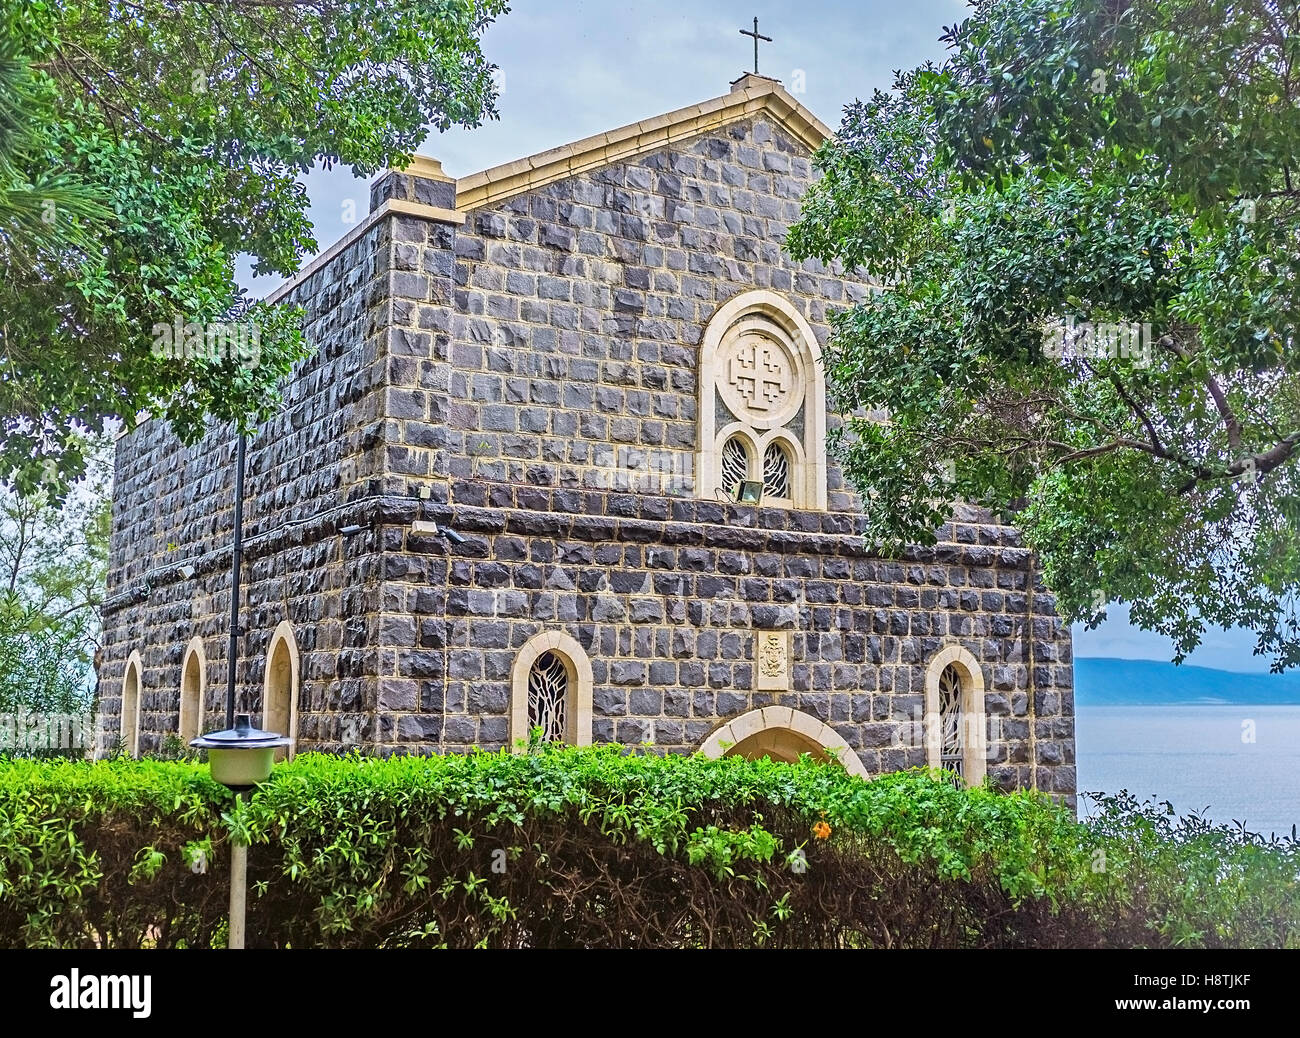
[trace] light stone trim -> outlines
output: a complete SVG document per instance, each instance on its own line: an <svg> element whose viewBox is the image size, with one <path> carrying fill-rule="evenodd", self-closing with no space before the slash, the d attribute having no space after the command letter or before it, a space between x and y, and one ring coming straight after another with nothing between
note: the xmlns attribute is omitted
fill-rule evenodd
<svg viewBox="0 0 1300 1038"><path fill-rule="evenodd" d="M717 389L730 410L757 429L779 428L785 425L795 417L806 394L804 382L804 365L799 357L800 348L788 334L774 334L770 323L758 317L756 311L740 318L726 330L720 340L719 346L725 354L714 359L718 362L729 360L734 364L734 357L728 357L725 352L728 347L741 344L747 335L754 334L776 343L780 354L790 359L790 391L786 400L778 408L762 413L750 399L742 397L729 379L723 378L717 384ZM775 379L758 377L756 372L754 379L756 391Z"/></svg>
<svg viewBox="0 0 1300 1038"><path fill-rule="evenodd" d="M510 741L512 753L526 753L529 736L528 713L528 694L529 676L534 663L543 653L552 652L566 665L569 681L569 694L566 706L566 741L573 745L584 746L592 744L594 679L590 660L580 643L566 632L551 630L534 635L521 647L513 665L511 678Z"/></svg>
<svg viewBox="0 0 1300 1038"><path fill-rule="evenodd" d="M721 485L721 450L727 438L743 430L757 451L755 463L760 469L767 444L776 437L792 448L791 500L765 499L763 503L826 511L827 507L826 424L825 384L821 351L817 338L805 317L785 297L764 289L739 294L718 308L706 326L699 352L697 441L699 450L696 461L700 498L716 501ZM720 376L720 348L726 335L749 313L761 313L774 320L787 336L787 343L799 369L795 374L804 389L804 428L802 444L782 427L761 432L746 423L732 423L715 434L715 384Z"/></svg>
<svg viewBox="0 0 1300 1038"><path fill-rule="evenodd" d="M971 786L981 786L986 775L987 759L987 719L985 707L985 681L980 663L970 651L958 644L950 644L941 649L931 660L927 667L925 682L925 742L928 765L933 768L941 767L942 735L939 719L939 679L947 665L954 665L960 674L962 686L962 723L965 740L963 766L966 783Z"/></svg>
<svg viewBox="0 0 1300 1038"><path fill-rule="evenodd" d="M123 678L120 731L127 753L132 757L139 757L140 715L141 703L143 692L143 663L139 650L133 650L128 658Z"/></svg>
<svg viewBox="0 0 1300 1038"><path fill-rule="evenodd" d="M292 759L296 750L298 722L298 701L300 693L300 657L292 625L285 619L275 629L265 657L265 668L263 690L263 728L294 739L286 751L277 750L276 759ZM284 686L283 675L277 673L277 655L283 645L288 659L287 690ZM287 703L283 702L287 694Z"/></svg>
<svg viewBox="0 0 1300 1038"><path fill-rule="evenodd" d="M832 758L839 762L851 774L865 779L870 777L861 760L845 740L829 726L809 714L783 706L762 707L741 715L725 723L713 732L700 747L698 752L707 757L715 759L725 756L743 741L770 731L776 733L783 731L796 733L820 747Z"/></svg>
<svg viewBox="0 0 1300 1038"><path fill-rule="evenodd" d="M201 734L205 712L207 675L207 661L202 637L197 635L192 638L184 652L181 669L180 696L178 723L178 735L182 743L188 746L189 742ZM192 686L189 681L192 664L197 678Z"/></svg>
<svg viewBox="0 0 1300 1038"><path fill-rule="evenodd" d="M462 211L477 209L600 167L626 161L764 112L814 152L833 132L772 79L747 76L728 94L475 173L457 180L456 209Z"/></svg>
<svg viewBox="0 0 1300 1038"><path fill-rule="evenodd" d="M441 161L428 156L415 155L410 163L400 171L422 179L439 181L447 183L455 183L455 179L446 174L442 167Z"/></svg>
<svg viewBox="0 0 1300 1038"><path fill-rule="evenodd" d="M458 226L465 224L466 214L460 211L402 199L388 199L375 211L380 214L408 215Z"/></svg>
<svg viewBox="0 0 1300 1038"><path fill-rule="evenodd" d="M793 639L791 630L757 630L754 637L754 688L763 691L789 691L791 686L793 663ZM779 658L781 664L776 673L769 673L767 665L769 654Z"/></svg>

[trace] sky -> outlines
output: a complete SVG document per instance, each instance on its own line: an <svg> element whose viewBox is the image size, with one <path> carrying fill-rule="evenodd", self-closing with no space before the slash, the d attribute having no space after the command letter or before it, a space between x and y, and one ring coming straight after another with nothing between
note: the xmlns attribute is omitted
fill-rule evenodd
<svg viewBox="0 0 1300 1038"><path fill-rule="evenodd" d="M430 135L419 153L439 159L448 175L458 177L727 93L730 82L753 67L753 40L739 33L759 17L759 32L774 39L760 45L760 73L776 77L827 125L838 126L844 104L891 86L894 70L943 59L942 27L962 21L968 8L964 0L808 0L797 4L740 0L658 0L652 3L569 0L517 0L512 11L486 32L481 45L489 60L498 66L499 119L478 128ZM306 178L317 241L325 248L351 228L344 214L368 211L368 180L354 178L348 169L310 173ZM1168 640L1129 626L1126 607L1112 605L1103 624L1093 632L1075 628L1075 655L1167 660L1173 655ZM1227 670L1266 672L1268 659L1252 656L1253 634L1211 631L1187 663ZM259 296L275 287L279 279L254 279L244 263L240 282Z"/></svg>

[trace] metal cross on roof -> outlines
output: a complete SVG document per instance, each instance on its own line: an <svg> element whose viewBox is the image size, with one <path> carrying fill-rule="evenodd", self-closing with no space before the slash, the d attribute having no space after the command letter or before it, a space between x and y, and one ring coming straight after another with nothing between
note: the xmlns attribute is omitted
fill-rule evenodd
<svg viewBox="0 0 1300 1038"><path fill-rule="evenodd" d="M747 35L753 37L754 41L754 73L758 75L759 69L759 41L772 42L772 38L758 33L758 17L753 18L753 31L745 30L738 30L743 35Z"/></svg>

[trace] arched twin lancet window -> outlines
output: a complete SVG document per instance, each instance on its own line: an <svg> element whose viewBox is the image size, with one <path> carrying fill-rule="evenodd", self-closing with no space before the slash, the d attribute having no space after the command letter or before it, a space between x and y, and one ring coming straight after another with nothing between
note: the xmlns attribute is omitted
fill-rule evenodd
<svg viewBox="0 0 1300 1038"><path fill-rule="evenodd" d="M729 499L735 499L739 486L743 481L761 479L763 486L763 498L768 503L790 501L792 492L790 446L780 442L771 442L765 447L761 465L757 464L752 442L744 433L736 432L723 445L721 463L721 488Z"/></svg>
<svg viewBox="0 0 1300 1038"><path fill-rule="evenodd" d="M978 786L984 781L987 757L986 717L984 707L984 683L982 669L973 655L961 646L946 646L930 661L926 676L926 698L925 737L928 765L955 774L963 784Z"/></svg>
<svg viewBox="0 0 1300 1038"><path fill-rule="evenodd" d="M709 322L701 344L700 374L698 486L701 498L737 500L739 484L748 481L762 484L762 503L814 509L826 508L825 423L825 391L818 344L810 325L790 303L769 290L741 294L720 308Z"/></svg>
<svg viewBox="0 0 1300 1038"><path fill-rule="evenodd" d="M593 682L590 661L579 643L569 635L555 631L547 631L535 636L524 645L516 658L512 674L510 739L514 751L525 749L535 729L541 729L541 741L585 745L592 742L592 704Z"/></svg>

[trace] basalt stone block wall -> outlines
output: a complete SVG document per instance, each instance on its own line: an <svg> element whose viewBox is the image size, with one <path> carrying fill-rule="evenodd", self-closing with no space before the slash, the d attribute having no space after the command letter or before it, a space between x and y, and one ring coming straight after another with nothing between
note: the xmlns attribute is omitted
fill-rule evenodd
<svg viewBox="0 0 1300 1038"><path fill-rule="evenodd" d="M857 504L833 462L828 464L829 511L746 507L696 500L699 341L710 317L728 300L758 287L781 294L825 342L828 310L863 298L869 287L814 262L794 264L781 247L812 177L808 148L769 120L755 117L455 216L455 185L440 175L387 174L372 189L372 221L289 292L306 309L308 337L317 350L288 383L284 411L250 443L246 504L247 543L238 686L240 704L260 718L268 641L281 620L291 623L301 657L298 722L300 748L381 752L459 752L508 744L511 671L521 646L543 630L573 636L592 662L593 739L651 743L660 752L692 752L725 720L766 705L790 706L832 727L872 774L926 762L919 731L928 663L941 648L959 644L978 661L985 683L990 778L1003 789L1031 785L1071 798L1075 789L1071 641L1014 530L962 509L934 546L895 560L872 556L858 534ZM217 720L224 695L233 463L228 429L186 450L156 421L120 441L101 700L103 746L119 731L123 670L133 649L142 653L141 750L156 749L177 726L181 665L190 638L202 636L208 663L205 728ZM754 637L763 630L793 633L790 690L757 691ZM467 538L459 546L411 529L416 518L452 526Z"/></svg>
<svg viewBox="0 0 1300 1038"><path fill-rule="evenodd" d="M791 706L831 726L874 774L927 763L921 732L926 665L944 645L959 644L973 654L986 676L989 777L1000 789L1035 787L1071 798L1075 789L1072 664L1069 630L1054 613L1054 599L1038 581L1030 592L1031 558L1013 530L968 507L940 531L941 543L896 560L869 553L853 516L718 504L648 495L455 482L453 506L411 507L383 531L388 559L383 599L391 608L381 626L381 708L375 736L383 752L462 752L474 746L496 749L508 744L511 670L521 645L543 630L562 630L579 641L593 663L593 740L651 744L659 752L693 752L722 721L762 706ZM794 631L792 688L772 693L754 690L754 635L761 630ZM468 538L460 546L410 532L409 520L418 513L450 524Z"/></svg>
<svg viewBox="0 0 1300 1038"><path fill-rule="evenodd" d="M377 223L293 290L285 301L304 307L306 336L314 351L285 386L283 408L248 441L244 509L246 539L237 704L260 715L265 653L273 631L283 619L293 623L302 660L301 734L307 740L340 747L368 739L373 712L376 674L374 640L380 559L373 546L338 535L348 503L379 491L384 461L383 391L387 380L386 336L390 321L391 224ZM99 673L100 751L110 748L119 736L123 676L132 650L141 653L140 751L156 751L177 728L183 654L194 635L202 636L206 658L204 729L223 719L229 622L235 437L230 427L215 428L192 448L180 444L165 422L153 419L118 439L103 650ZM180 574L183 564L195 567L192 578Z"/></svg>

